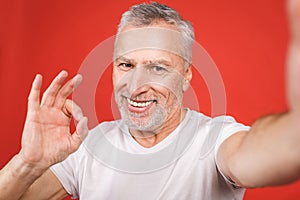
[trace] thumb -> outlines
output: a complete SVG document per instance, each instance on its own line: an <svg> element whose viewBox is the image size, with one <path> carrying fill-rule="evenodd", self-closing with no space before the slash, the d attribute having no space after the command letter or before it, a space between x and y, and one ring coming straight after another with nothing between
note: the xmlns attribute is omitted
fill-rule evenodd
<svg viewBox="0 0 300 200"><path fill-rule="evenodd" d="M87 117L82 117L78 122L76 126L76 130L75 131L72 135L72 145L71 143L72 148L70 153L72 153L76 151L79 147L83 141L86 137L88 133L88 121Z"/></svg>

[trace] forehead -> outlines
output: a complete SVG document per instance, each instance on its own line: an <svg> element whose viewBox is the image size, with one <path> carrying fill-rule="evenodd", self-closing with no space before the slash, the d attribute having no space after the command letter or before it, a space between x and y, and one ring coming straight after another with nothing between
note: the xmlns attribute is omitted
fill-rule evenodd
<svg viewBox="0 0 300 200"><path fill-rule="evenodd" d="M136 27L129 25L125 26L117 36L115 43L114 56L114 60L122 56L127 55L133 53L139 52L139 55L148 56L152 61L151 55L155 55L156 58L160 53L166 57L172 54L176 55L183 58L184 53L183 50L183 44L181 35L174 25L163 23L158 23L152 26L142 27ZM142 50L154 50L146 52Z"/></svg>

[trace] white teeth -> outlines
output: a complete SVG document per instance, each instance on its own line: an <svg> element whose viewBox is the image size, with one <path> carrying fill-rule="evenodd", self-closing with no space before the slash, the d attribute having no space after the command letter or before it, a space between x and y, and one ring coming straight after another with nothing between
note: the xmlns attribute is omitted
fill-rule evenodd
<svg viewBox="0 0 300 200"><path fill-rule="evenodd" d="M153 101L141 102L137 102L133 101L128 98L127 99L128 103L133 106L138 107L146 107L150 105Z"/></svg>

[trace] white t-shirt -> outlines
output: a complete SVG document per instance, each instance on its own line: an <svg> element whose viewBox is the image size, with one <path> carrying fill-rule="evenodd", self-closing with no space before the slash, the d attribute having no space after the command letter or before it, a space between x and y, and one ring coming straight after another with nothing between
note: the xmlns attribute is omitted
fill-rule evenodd
<svg viewBox="0 0 300 200"><path fill-rule="evenodd" d="M219 172L216 162L216 153L219 147L224 140L236 132L250 129L248 127L236 122L232 117L224 116L213 118L208 117L195 111L188 110L184 119L176 129L165 139L153 147L149 148L144 148L135 141L122 121L115 121L102 123L90 131L88 136L78 150L64 161L51 167L51 169L61 182L67 192L75 198L79 198L82 200L118 200L122 199L135 200L154 200L158 199L165 200L191 200L198 199L202 200L243 199L244 189L235 186L225 177Z"/></svg>

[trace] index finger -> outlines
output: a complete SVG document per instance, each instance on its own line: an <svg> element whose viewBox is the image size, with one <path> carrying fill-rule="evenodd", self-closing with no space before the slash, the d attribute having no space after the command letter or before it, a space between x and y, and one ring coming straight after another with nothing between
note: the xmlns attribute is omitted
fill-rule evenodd
<svg viewBox="0 0 300 200"><path fill-rule="evenodd" d="M57 94L55 99L54 106L58 108L62 108L65 103L66 100L68 96L72 94L75 88L80 84L82 80L82 76L79 74L78 74L71 79L61 88Z"/></svg>
<svg viewBox="0 0 300 200"><path fill-rule="evenodd" d="M56 76L44 93L41 101L41 105L52 106L55 100L57 94L63 85L68 75L68 73L64 70L63 70Z"/></svg>
<svg viewBox="0 0 300 200"><path fill-rule="evenodd" d="M38 73L35 77L34 81L33 81L32 85L28 98L28 110L33 110L37 109L40 105L40 92L42 84L42 76L39 74Z"/></svg>

